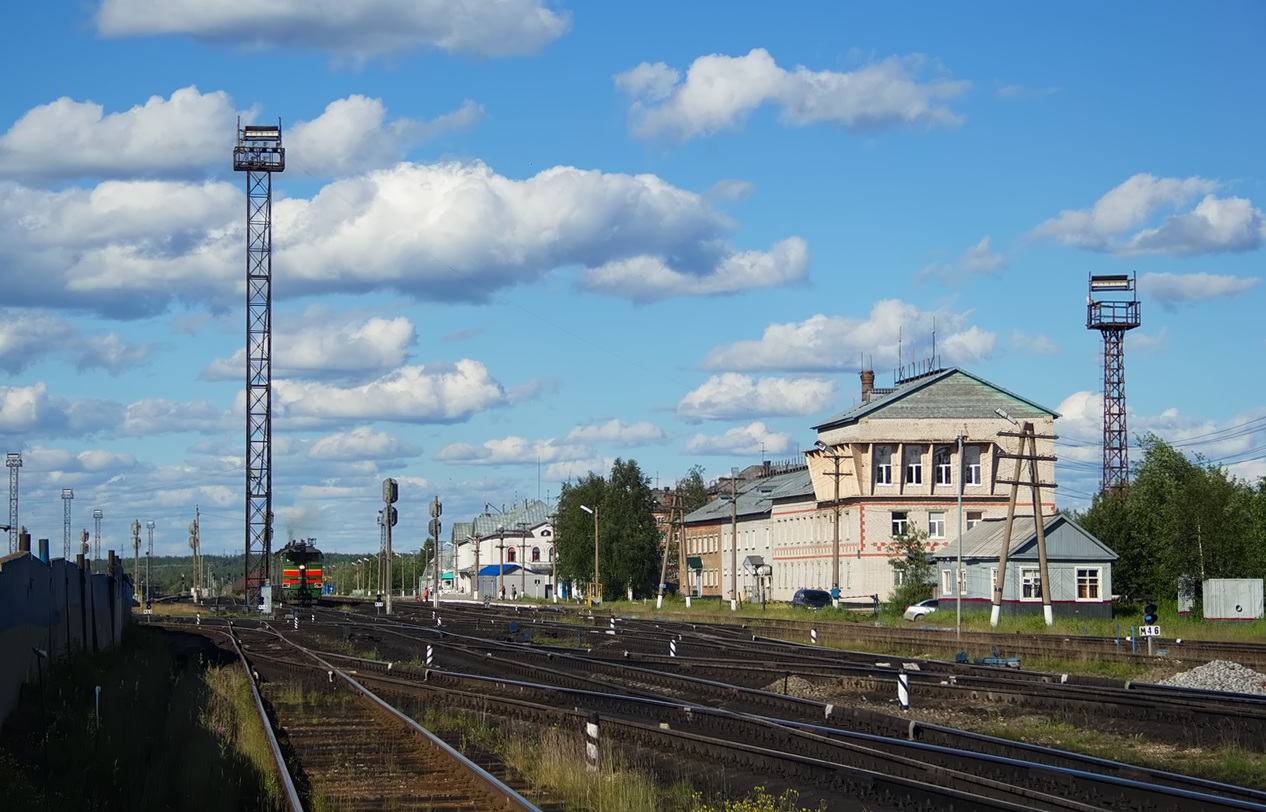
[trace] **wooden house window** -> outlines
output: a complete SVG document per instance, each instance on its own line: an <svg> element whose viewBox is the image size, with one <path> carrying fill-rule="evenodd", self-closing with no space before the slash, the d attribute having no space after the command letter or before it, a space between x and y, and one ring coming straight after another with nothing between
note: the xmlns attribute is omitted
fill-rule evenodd
<svg viewBox="0 0 1266 812"><path fill-rule="evenodd" d="M908 514L904 511L894 511L891 515L891 529L893 537L904 535L908 527Z"/></svg>
<svg viewBox="0 0 1266 812"><path fill-rule="evenodd" d="M1076 569L1077 595L1077 600L1099 600L1101 595L1101 571L1097 568L1091 569Z"/></svg>
<svg viewBox="0 0 1266 812"><path fill-rule="evenodd" d="M1042 597L1042 588L1039 568L1020 568L1021 592L1021 600L1040 600Z"/></svg>
<svg viewBox="0 0 1266 812"><path fill-rule="evenodd" d="M945 537L945 513L941 511L933 511L928 513L928 529L929 537L935 539L941 539Z"/></svg>

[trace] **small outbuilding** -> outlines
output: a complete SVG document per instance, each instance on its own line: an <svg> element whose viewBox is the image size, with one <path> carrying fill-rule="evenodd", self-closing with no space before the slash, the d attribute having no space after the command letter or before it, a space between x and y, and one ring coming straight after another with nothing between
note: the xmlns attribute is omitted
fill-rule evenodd
<svg viewBox="0 0 1266 812"><path fill-rule="evenodd" d="M1044 528L1052 610L1056 616L1096 618L1112 618L1112 564L1119 557L1094 536L1066 516L1056 515L1045 522ZM964 611L987 609L990 605L1005 535L1005 519L980 521L965 532L962 539L962 571L958 586ZM1013 524L1000 611L1005 614L1041 614L1043 606L1036 524L1032 517L1015 517ZM958 559L958 544L953 539L931 557L937 568L937 594L943 610L953 610L954 603L960 596L956 589L954 573Z"/></svg>

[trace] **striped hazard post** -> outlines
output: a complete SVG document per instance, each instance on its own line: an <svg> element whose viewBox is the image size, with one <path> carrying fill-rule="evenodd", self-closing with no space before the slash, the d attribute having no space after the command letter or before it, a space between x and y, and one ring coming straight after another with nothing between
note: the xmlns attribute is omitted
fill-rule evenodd
<svg viewBox="0 0 1266 812"><path fill-rule="evenodd" d="M614 616L609 619L609 629L606 633L611 635L615 634L616 622Z"/></svg>
<svg viewBox="0 0 1266 812"><path fill-rule="evenodd" d="M431 668L433 665L433 647L429 643L426 647L425 658L425 663L427 668Z"/></svg>
<svg viewBox="0 0 1266 812"><path fill-rule="evenodd" d="M817 643L817 629L811 629L810 634L811 644L816 645Z"/></svg>
<svg viewBox="0 0 1266 812"><path fill-rule="evenodd" d="M669 651L670 657L677 657L677 645L676 640L670 639L669 644Z"/></svg>
<svg viewBox="0 0 1266 812"><path fill-rule="evenodd" d="M909 677L907 673L903 671L898 673L898 680L897 684L898 690L898 699L900 707L904 711L909 709Z"/></svg>
<svg viewBox="0 0 1266 812"><path fill-rule="evenodd" d="M590 714L585 727L585 753L587 772L598 772L600 755L599 746L599 715L595 712Z"/></svg>

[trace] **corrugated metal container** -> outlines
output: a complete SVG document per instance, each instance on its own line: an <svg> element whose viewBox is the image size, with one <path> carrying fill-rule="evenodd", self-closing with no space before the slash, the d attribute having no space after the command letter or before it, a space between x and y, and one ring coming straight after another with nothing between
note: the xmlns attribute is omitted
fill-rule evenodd
<svg viewBox="0 0 1266 812"><path fill-rule="evenodd" d="M1209 579L1204 582L1204 618L1211 620L1248 620L1262 618L1264 610L1264 584L1262 579Z"/></svg>

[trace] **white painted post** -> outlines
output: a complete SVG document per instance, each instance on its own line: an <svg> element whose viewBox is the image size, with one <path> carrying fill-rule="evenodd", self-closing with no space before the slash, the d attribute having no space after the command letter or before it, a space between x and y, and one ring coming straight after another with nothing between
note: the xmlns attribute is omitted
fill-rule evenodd
<svg viewBox="0 0 1266 812"><path fill-rule="evenodd" d="M677 657L677 645L675 640L670 640L669 645L669 649L670 657Z"/></svg>
<svg viewBox="0 0 1266 812"><path fill-rule="evenodd" d="M433 647L429 643L426 647L426 652L425 659L426 667L431 668L433 665Z"/></svg>
<svg viewBox="0 0 1266 812"><path fill-rule="evenodd" d="M817 633L816 629L811 629L810 632L811 644L816 645L817 643Z"/></svg>
<svg viewBox="0 0 1266 812"><path fill-rule="evenodd" d="M599 718L597 713L590 713L585 729L585 751L587 771L596 773L599 769L600 758L599 741Z"/></svg>
<svg viewBox="0 0 1266 812"><path fill-rule="evenodd" d="M898 674L898 698L901 709L904 711L909 709L909 678L907 673L903 671Z"/></svg>

